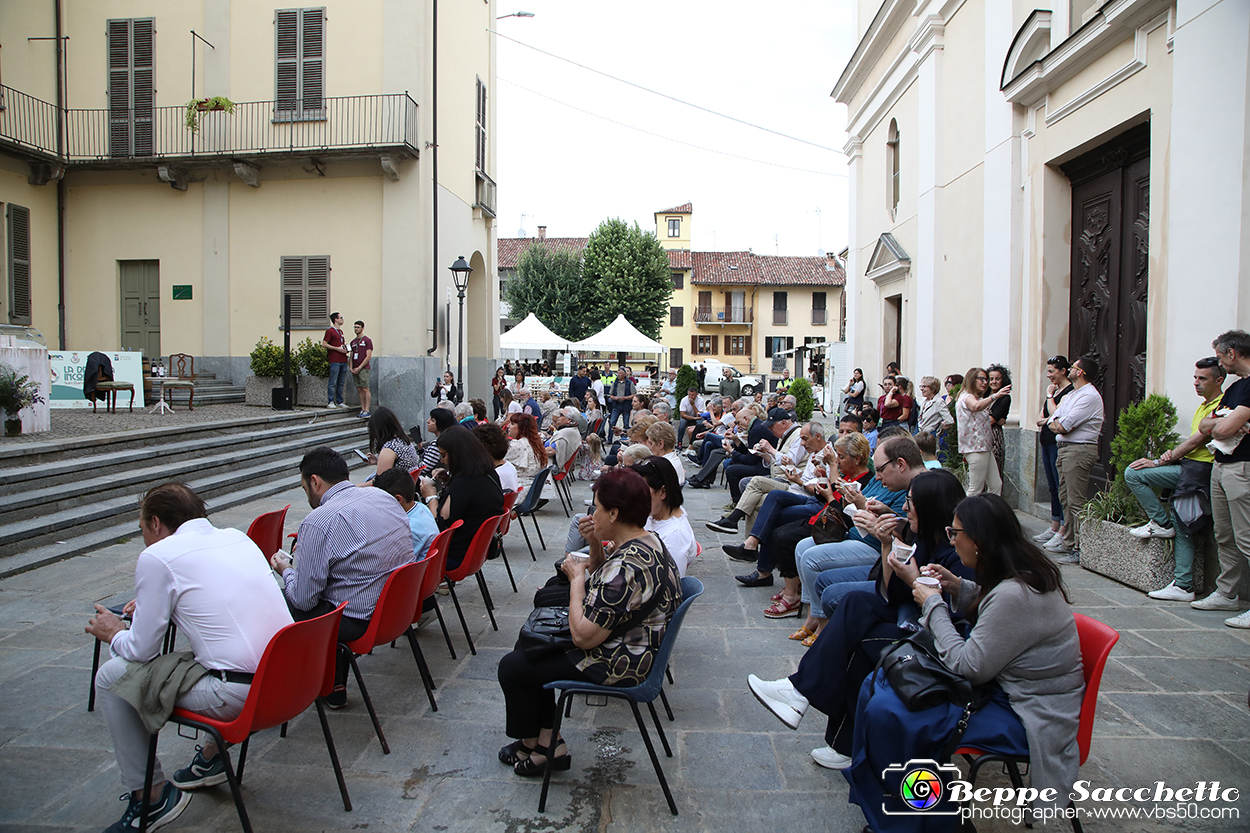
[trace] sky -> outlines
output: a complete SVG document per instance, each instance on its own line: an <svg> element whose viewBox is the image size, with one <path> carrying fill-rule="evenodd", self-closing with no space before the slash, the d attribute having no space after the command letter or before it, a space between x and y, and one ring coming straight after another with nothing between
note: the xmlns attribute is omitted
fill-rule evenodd
<svg viewBox="0 0 1250 833"><path fill-rule="evenodd" d="M496 147L498 237L536 236L539 224L553 237L587 237L604 218L619 217L654 231L654 211L693 202L692 249L704 251L753 250L756 254L815 255L821 250L837 253L848 244L848 170L844 154L846 110L829 95L855 46L852 0L781 0L775 4L732 0L630 0L498 0L496 15L529 10L535 17L497 20ZM791 140L645 92L573 64L581 65L716 112L796 138Z"/></svg>

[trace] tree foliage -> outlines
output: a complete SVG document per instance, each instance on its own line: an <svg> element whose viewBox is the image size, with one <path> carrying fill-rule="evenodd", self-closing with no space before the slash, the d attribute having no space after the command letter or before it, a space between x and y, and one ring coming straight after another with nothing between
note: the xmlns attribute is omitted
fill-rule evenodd
<svg viewBox="0 0 1250 833"><path fill-rule="evenodd" d="M506 298L514 318L523 318L532 312L556 334L571 341L580 340L602 328L592 328L588 325L586 312L591 296L591 284L583 278L581 264L577 254L567 249L550 247L534 240L522 253L518 262L517 276L507 283Z"/></svg>
<svg viewBox="0 0 1250 833"><path fill-rule="evenodd" d="M679 402L686 397L689 388L693 387L698 388L698 380L697 371L689 364L683 364L676 375L675 382L675 395Z"/></svg>
<svg viewBox="0 0 1250 833"><path fill-rule="evenodd" d="M811 384L806 378L799 378L794 380L789 389L788 393L796 398L795 412L799 421L804 422L811 420L816 404Z"/></svg>
<svg viewBox="0 0 1250 833"><path fill-rule="evenodd" d="M604 220L590 236L583 253L583 271L586 285L593 288L584 316L592 333L602 330L622 312L631 324L650 338L658 339L663 318L667 315L672 292L671 268L667 254L653 233L643 231L636 222L633 226L618 218Z"/></svg>

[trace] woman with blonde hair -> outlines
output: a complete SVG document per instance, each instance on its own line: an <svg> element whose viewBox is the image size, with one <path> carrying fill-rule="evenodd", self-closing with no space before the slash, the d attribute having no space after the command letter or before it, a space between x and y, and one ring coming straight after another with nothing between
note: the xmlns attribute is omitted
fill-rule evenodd
<svg viewBox="0 0 1250 833"><path fill-rule="evenodd" d="M1002 480L993 459L990 408L998 399L1010 394L1010 386L1003 387L998 391L990 393L988 383L988 374L983 368L974 366L965 374L963 387L956 404L959 451L968 463L969 475L969 496L985 492L1000 496L1002 488Z"/></svg>

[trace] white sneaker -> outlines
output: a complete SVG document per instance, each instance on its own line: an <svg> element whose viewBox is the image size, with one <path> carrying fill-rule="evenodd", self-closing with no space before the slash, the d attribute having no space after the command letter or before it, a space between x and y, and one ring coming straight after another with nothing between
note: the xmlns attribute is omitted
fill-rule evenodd
<svg viewBox="0 0 1250 833"><path fill-rule="evenodd" d="M1057 534L1055 531L1049 529L1045 529L1041 532L1032 536L1032 540L1042 545L1048 542Z"/></svg>
<svg viewBox="0 0 1250 833"><path fill-rule="evenodd" d="M1151 519L1146 524L1129 530L1131 535L1141 539L1148 539L1153 537L1164 538L1174 538L1176 533L1175 529L1171 527L1164 527Z"/></svg>
<svg viewBox="0 0 1250 833"><path fill-rule="evenodd" d="M1244 629L1250 629L1250 609L1238 615L1225 620L1225 625L1230 627Z"/></svg>
<svg viewBox="0 0 1250 833"><path fill-rule="evenodd" d="M1218 591L1214 591L1208 596L1204 598L1190 603L1192 608L1200 610L1223 610L1234 611L1240 609L1240 604L1237 600L1225 596Z"/></svg>
<svg viewBox="0 0 1250 833"><path fill-rule="evenodd" d="M1192 602L1195 597L1193 592L1187 591L1180 587L1174 581L1165 587L1158 590L1152 591L1147 594L1150 599L1185 602Z"/></svg>
<svg viewBox="0 0 1250 833"><path fill-rule="evenodd" d="M1062 536L1056 535L1043 545L1043 549L1051 553L1066 554L1070 552L1069 548L1065 544Z"/></svg>
<svg viewBox="0 0 1250 833"><path fill-rule="evenodd" d="M810 754L813 760L819 765L825 768L837 770L843 770L849 768L852 763L852 759L839 753L831 747L826 746L812 750Z"/></svg>
<svg viewBox="0 0 1250 833"><path fill-rule="evenodd" d="M796 729L808 707L808 700L798 693L788 678L772 681L764 681L752 674L748 678L749 687L759 701L791 729Z"/></svg>

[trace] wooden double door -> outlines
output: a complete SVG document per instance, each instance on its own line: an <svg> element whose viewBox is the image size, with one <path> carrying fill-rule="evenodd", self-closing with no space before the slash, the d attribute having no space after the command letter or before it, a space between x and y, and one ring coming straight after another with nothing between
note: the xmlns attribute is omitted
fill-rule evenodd
<svg viewBox="0 0 1250 833"><path fill-rule="evenodd" d="M1091 479L1091 489L1102 488L1108 477L1111 438L1115 435L1117 416L1124 408L1145 398L1149 244L1149 122L1133 129L1061 167L1072 183L1072 232L1068 359L1087 354L1096 357L1103 371L1097 385L1105 403L1105 419L1100 451L1100 462Z"/></svg>
<svg viewBox="0 0 1250 833"><path fill-rule="evenodd" d="M155 360L161 358L160 317L160 294L159 261L154 260L119 261L122 331L121 350L141 352L146 359Z"/></svg>

